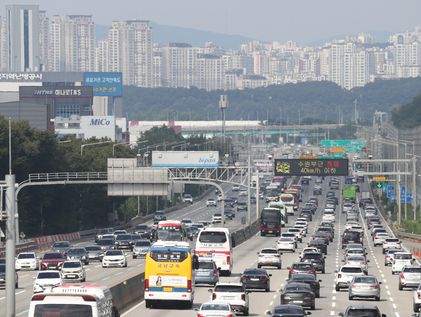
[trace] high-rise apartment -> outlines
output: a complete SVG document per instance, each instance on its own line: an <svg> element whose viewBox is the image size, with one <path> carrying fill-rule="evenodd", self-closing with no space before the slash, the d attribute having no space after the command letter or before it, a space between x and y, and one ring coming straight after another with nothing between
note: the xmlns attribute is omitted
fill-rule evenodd
<svg viewBox="0 0 421 317"><path fill-rule="evenodd" d="M5 18L0 16L0 71L7 71L8 69L8 60L7 41L7 33L6 20Z"/></svg>
<svg viewBox="0 0 421 317"><path fill-rule="evenodd" d="M39 11L39 38L40 60L40 70L44 71L48 69L48 62L49 40L49 19L46 13L46 11Z"/></svg>
<svg viewBox="0 0 421 317"><path fill-rule="evenodd" d="M8 60L8 70L13 72L26 71L38 71L40 67L39 30L39 5L6 5L7 32Z"/></svg>
<svg viewBox="0 0 421 317"><path fill-rule="evenodd" d="M196 64L198 49L186 43L169 43L169 45L162 48L162 78L163 86L172 88L181 87L188 88L194 85L194 76Z"/></svg>
<svg viewBox="0 0 421 317"><path fill-rule="evenodd" d="M65 26L63 17L56 15L51 17L49 29L49 38L48 61L48 70L56 72L64 71L66 70L65 63L65 45L64 34Z"/></svg>

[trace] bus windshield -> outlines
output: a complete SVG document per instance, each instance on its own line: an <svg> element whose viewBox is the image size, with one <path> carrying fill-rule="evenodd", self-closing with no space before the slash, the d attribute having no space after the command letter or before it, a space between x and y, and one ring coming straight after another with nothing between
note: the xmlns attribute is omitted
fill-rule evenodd
<svg viewBox="0 0 421 317"><path fill-rule="evenodd" d="M201 231L203 232L200 235L199 242L204 243L223 243L227 242L227 238L225 232L209 231L210 232L205 231Z"/></svg>
<svg viewBox="0 0 421 317"><path fill-rule="evenodd" d="M183 239L183 235L181 231L182 230L173 230L161 229L157 230L157 239L163 241L182 241Z"/></svg>

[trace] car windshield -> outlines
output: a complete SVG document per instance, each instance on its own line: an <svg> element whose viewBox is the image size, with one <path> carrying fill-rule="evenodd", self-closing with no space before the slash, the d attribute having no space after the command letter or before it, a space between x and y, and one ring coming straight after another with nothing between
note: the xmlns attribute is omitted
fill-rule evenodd
<svg viewBox="0 0 421 317"><path fill-rule="evenodd" d="M273 314L276 315L288 316L289 313L291 316L300 314L304 315L304 311L303 308L299 307L287 306L288 307L283 307L275 308Z"/></svg>
<svg viewBox="0 0 421 317"><path fill-rule="evenodd" d="M148 247L152 244L148 241L139 241L137 242L136 242L135 246L140 247Z"/></svg>
<svg viewBox="0 0 421 317"><path fill-rule="evenodd" d="M361 256L351 256L346 259L349 261L365 261L365 258Z"/></svg>
<svg viewBox="0 0 421 317"><path fill-rule="evenodd" d="M125 234L121 234L117 236L116 239L118 241L127 240L131 240L132 236L131 238L131 235Z"/></svg>
<svg viewBox="0 0 421 317"><path fill-rule="evenodd" d="M304 259L322 259L323 257L324 256L320 253L305 253L303 256Z"/></svg>
<svg viewBox="0 0 421 317"><path fill-rule="evenodd" d="M54 243L53 247L56 248L70 247L70 244L67 242L57 242L55 243Z"/></svg>
<svg viewBox="0 0 421 317"><path fill-rule="evenodd" d="M403 270L404 273L421 273L421 267L405 267Z"/></svg>
<svg viewBox="0 0 421 317"><path fill-rule="evenodd" d="M266 272L262 271L263 270L254 269L244 270L244 275L266 275Z"/></svg>
<svg viewBox="0 0 421 317"><path fill-rule="evenodd" d="M404 260L408 260L412 259L412 254L408 253L406 254L402 254L396 253L394 257L396 260L400 260L400 259Z"/></svg>
<svg viewBox="0 0 421 317"><path fill-rule="evenodd" d="M387 240L386 238L386 242L390 242L388 243L395 242L399 242L399 239L392 238L388 238Z"/></svg>
<svg viewBox="0 0 421 317"><path fill-rule="evenodd" d="M6 269L6 266L2 264L0 264L0 273L4 273Z"/></svg>
<svg viewBox="0 0 421 317"><path fill-rule="evenodd" d="M98 241L98 243L97 244L101 246L113 245L113 243L114 245L113 240L109 239L106 239Z"/></svg>
<svg viewBox="0 0 421 317"><path fill-rule="evenodd" d="M39 273L38 274L37 279L45 279L60 278L60 273L56 272L41 272Z"/></svg>
<svg viewBox="0 0 421 317"><path fill-rule="evenodd" d="M358 277L354 278L354 283L358 283L371 284L377 284L377 281L375 277Z"/></svg>
<svg viewBox="0 0 421 317"><path fill-rule="evenodd" d="M298 264L293 264L292 268L295 269L306 270L314 268L312 264L302 263L296 263Z"/></svg>
<svg viewBox="0 0 421 317"><path fill-rule="evenodd" d="M139 225L135 227L135 230L138 231L146 231L148 228L148 226L144 225Z"/></svg>
<svg viewBox="0 0 421 317"><path fill-rule="evenodd" d="M78 262L64 262L63 267L64 268L77 268L81 267L81 264Z"/></svg>
<svg viewBox="0 0 421 317"><path fill-rule="evenodd" d="M209 261L200 261L199 264L199 269L208 270L212 270L216 267L214 267L214 263Z"/></svg>
<svg viewBox="0 0 421 317"><path fill-rule="evenodd" d="M208 310L217 311L230 311L229 305L223 304L203 304L200 309L200 310L205 311L210 311Z"/></svg>
<svg viewBox="0 0 421 317"><path fill-rule="evenodd" d="M18 259L34 259L35 257L35 255L30 253L25 253L27 254L20 254L18 255Z"/></svg>
<svg viewBox="0 0 421 317"><path fill-rule="evenodd" d="M260 253L265 254L278 254L277 250L275 249L264 249L260 251L262 252Z"/></svg>
<svg viewBox="0 0 421 317"><path fill-rule="evenodd" d="M352 309L348 310L346 316L349 317L381 317L376 309L367 309L361 308L363 309Z"/></svg>
<svg viewBox="0 0 421 317"><path fill-rule="evenodd" d="M71 249L68 251L68 255L78 255L83 254L87 251L85 249L79 248L77 249Z"/></svg>
<svg viewBox="0 0 421 317"><path fill-rule="evenodd" d="M293 274L291 278L291 280L296 281L315 281L315 276L312 274Z"/></svg>
<svg viewBox="0 0 421 317"><path fill-rule="evenodd" d="M343 273L361 273L362 271L363 270L359 267L343 267L341 271Z"/></svg>
<svg viewBox="0 0 421 317"><path fill-rule="evenodd" d="M98 246L89 246L85 247L86 251L90 252L93 251L101 251L101 248Z"/></svg>
<svg viewBox="0 0 421 317"><path fill-rule="evenodd" d="M60 253L46 253L45 255L44 253L43 259L62 259L64 258L62 254Z"/></svg>
<svg viewBox="0 0 421 317"><path fill-rule="evenodd" d="M220 285L216 286L214 291L217 292L239 292L243 293L244 292L244 288L242 286L238 285Z"/></svg>
<svg viewBox="0 0 421 317"><path fill-rule="evenodd" d="M108 256L119 256L123 255L123 252L120 250L108 250L105 255Z"/></svg>
<svg viewBox="0 0 421 317"><path fill-rule="evenodd" d="M309 291L311 290L309 285L302 283L293 283L291 284L287 284L287 285L285 289L287 292L300 291Z"/></svg>

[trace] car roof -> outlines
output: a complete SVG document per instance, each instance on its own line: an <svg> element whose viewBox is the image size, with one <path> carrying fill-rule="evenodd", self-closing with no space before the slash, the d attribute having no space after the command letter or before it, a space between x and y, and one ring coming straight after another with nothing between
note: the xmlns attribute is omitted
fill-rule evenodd
<svg viewBox="0 0 421 317"><path fill-rule="evenodd" d="M243 286L243 284L239 282L219 282L214 286Z"/></svg>

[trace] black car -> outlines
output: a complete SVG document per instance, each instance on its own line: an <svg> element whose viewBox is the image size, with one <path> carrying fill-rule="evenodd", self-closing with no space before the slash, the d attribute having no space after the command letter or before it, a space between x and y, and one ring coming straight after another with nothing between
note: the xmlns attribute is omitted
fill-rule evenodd
<svg viewBox="0 0 421 317"><path fill-rule="evenodd" d="M101 247L102 252L104 252L108 250L113 248L114 246L114 239L102 239L97 242L97 245Z"/></svg>
<svg viewBox="0 0 421 317"><path fill-rule="evenodd" d="M322 187L320 186L316 186L318 185L314 186L313 191L313 195L322 195Z"/></svg>
<svg viewBox="0 0 421 317"><path fill-rule="evenodd" d="M247 202L245 201L238 201L237 204L237 211L247 211Z"/></svg>
<svg viewBox="0 0 421 317"><path fill-rule="evenodd" d="M302 255L301 261L307 263L312 263L316 271L322 272L324 275L325 271L325 259L326 257L321 253L306 253Z"/></svg>
<svg viewBox="0 0 421 317"><path fill-rule="evenodd" d="M308 244L309 247L316 247L321 252L326 255L327 255L327 244L324 239L315 239L311 241Z"/></svg>
<svg viewBox="0 0 421 317"><path fill-rule="evenodd" d="M262 269L250 268L251 269L246 269L241 275L240 281L241 281L245 289L249 290L252 289L262 289L269 293L270 289L270 278L273 274L268 274L266 270Z"/></svg>
<svg viewBox="0 0 421 317"><path fill-rule="evenodd" d="M115 241L115 248L118 249L127 249L132 250L132 236L129 234L118 234Z"/></svg>
<svg viewBox="0 0 421 317"><path fill-rule="evenodd" d="M231 219L235 218L235 212L231 209L225 209L224 211L224 215L226 219L233 220Z"/></svg>
<svg viewBox="0 0 421 317"><path fill-rule="evenodd" d="M287 305L279 305L274 308L273 312L267 311L266 314L267 315L274 317L304 317L311 314L310 312L306 312L301 306L289 304L285 304Z"/></svg>
<svg viewBox="0 0 421 317"><path fill-rule="evenodd" d="M136 225L133 229L133 233L139 235L144 239L150 239L152 234L152 229L150 226L142 224L138 224L140 225Z"/></svg>
<svg viewBox="0 0 421 317"><path fill-rule="evenodd" d="M296 304L304 307L308 307L312 310L316 309L315 308L315 293L311 289L309 285L305 283L299 283L293 282L295 283L288 283L281 292L281 304Z"/></svg>
<svg viewBox="0 0 421 317"><path fill-rule="evenodd" d="M348 243L362 243L362 236L361 232L349 230L348 229L344 231L342 237L342 249L344 249Z"/></svg>
<svg viewBox="0 0 421 317"><path fill-rule="evenodd" d="M313 274L309 274L303 273L301 274L293 274L290 279L287 280L288 283L296 282L299 283L305 283L309 285L314 293L315 293L316 298L320 298L320 286L321 280L317 280L317 279Z"/></svg>
<svg viewBox="0 0 421 317"><path fill-rule="evenodd" d="M299 216L299 217L306 218L307 221L312 221L312 213L308 210L302 210Z"/></svg>
<svg viewBox="0 0 421 317"><path fill-rule="evenodd" d="M159 210L155 212L153 220L154 224L158 224L159 221L163 221L168 219L167 218L164 211L160 210Z"/></svg>
<svg viewBox="0 0 421 317"><path fill-rule="evenodd" d="M86 249L81 247L77 248L72 248L68 250L67 255L67 259L70 260L80 260L83 264L88 265L89 263L89 255Z"/></svg>
<svg viewBox="0 0 421 317"><path fill-rule="evenodd" d="M381 314L379 309L376 305L372 305L364 304L362 305L352 305L348 306L344 313L339 313L338 316L343 317L368 316L371 317L386 317L386 314Z"/></svg>
<svg viewBox="0 0 421 317"><path fill-rule="evenodd" d="M317 231L312 235L313 239L323 239L327 245L329 245L331 237L329 233L322 231Z"/></svg>
<svg viewBox="0 0 421 317"><path fill-rule="evenodd" d="M319 227L316 232L322 232L326 233L329 237L329 241L333 243L334 235L332 228L324 227Z"/></svg>
<svg viewBox="0 0 421 317"><path fill-rule="evenodd" d="M6 264L4 263L0 263L0 287L5 288L6 286ZM18 286L18 275L16 271L15 276L15 287L17 290Z"/></svg>

